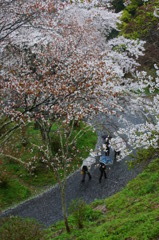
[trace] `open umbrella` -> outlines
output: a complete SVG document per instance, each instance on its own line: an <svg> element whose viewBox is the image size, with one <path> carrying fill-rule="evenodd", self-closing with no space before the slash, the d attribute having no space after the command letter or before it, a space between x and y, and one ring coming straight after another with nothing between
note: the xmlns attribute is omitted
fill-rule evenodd
<svg viewBox="0 0 159 240"><path fill-rule="evenodd" d="M100 156L99 162L105 164L105 165L109 165L113 164L113 159L109 157L111 156L102 156L104 155Z"/></svg>

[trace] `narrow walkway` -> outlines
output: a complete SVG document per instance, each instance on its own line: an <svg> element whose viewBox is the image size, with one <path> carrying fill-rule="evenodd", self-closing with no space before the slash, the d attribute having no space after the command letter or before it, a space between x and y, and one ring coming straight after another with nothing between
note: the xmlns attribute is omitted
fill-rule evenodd
<svg viewBox="0 0 159 240"><path fill-rule="evenodd" d="M142 167L134 169L129 170L125 160L129 159L125 159L120 162L117 162L108 169L107 167L107 179L102 179L101 185L98 180L100 173L98 168L93 168L92 166L91 172L92 176L92 180L86 179L86 183L81 183L81 177L80 171L77 171L68 178L67 183L67 189L66 193L67 199L67 206L74 199L81 198L88 203L92 202L96 199L101 199L106 198L114 194L122 189L130 180L134 178L142 171ZM8 210L2 213L0 217L12 215L16 215L24 217L34 218L46 226L48 226L62 219L61 202L60 197L60 193L58 185L57 185L46 192L38 196L19 205L13 209ZM98 141L96 147L101 146L102 142L102 138L101 137L108 128L113 132L116 131L108 123L114 122L116 126L124 127L125 126L118 122L118 118L113 117L113 120L103 115L99 115L99 117L94 118L96 122L100 123L104 127L98 131ZM143 121L139 116L135 116L129 112L124 116L133 123L137 124Z"/></svg>
<svg viewBox="0 0 159 240"><path fill-rule="evenodd" d="M141 170L140 168L129 170L125 161L121 161L116 163L110 167L107 171L108 179L102 179L101 185L98 181L99 175L100 173L98 168L91 168L92 180L89 181L86 177L86 183L81 183L81 177L80 171L77 171L68 178L67 185L67 205L74 199L81 198L88 203L92 202L96 199L102 199L110 196L119 191L132 179L136 177ZM56 186L44 193L38 196L19 205L13 209L10 209L2 213L0 216L1 217L12 215L16 215L24 217L34 218L46 226L49 226L57 221L62 219L60 196L58 184Z"/></svg>

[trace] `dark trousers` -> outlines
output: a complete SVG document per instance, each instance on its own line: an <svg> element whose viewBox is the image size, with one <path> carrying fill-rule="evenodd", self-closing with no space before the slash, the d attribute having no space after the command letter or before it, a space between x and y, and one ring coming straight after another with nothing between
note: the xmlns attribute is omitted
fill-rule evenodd
<svg viewBox="0 0 159 240"><path fill-rule="evenodd" d="M83 166L82 171L83 175L82 182L85 182L86 173L88 176L90 181L92 177L91 176L90 172L88 171L88 167L87 166Z"/></svg>
<svg viewBox="0 0 159 240"><path fill-rule="evenodd" d="M107 179L106 170L106 166L101 165L99 169L100 170L100 174L99 181L101 184L101 180L104 174L105 179L106 177Z"/></svg>
<svg viewBox="0 0 159 240"><path fill-rule="evenodd" d="M119 156L121 152L119 151L115 151L114 149L114 159L115 163L116 161L117 156Z"/></svg>

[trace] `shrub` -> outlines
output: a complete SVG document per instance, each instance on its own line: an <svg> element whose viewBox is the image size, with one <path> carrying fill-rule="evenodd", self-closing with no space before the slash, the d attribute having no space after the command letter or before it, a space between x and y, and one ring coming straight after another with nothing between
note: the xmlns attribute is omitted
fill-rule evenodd
<svg viewBox="0 0 159 240"><path fill-rule="evenodd" d="M69 211L72 215L79 229L82 229L84 226L84 222L87 221L93 221L97 220L102 213L100 211L96 211L94 210L81 199L76 199L71 202L69 209Z"/></svg>
<svg viewBox="0 0 159 240"><path fill-rule="evenodd" d="M44 240L46 239L43 231L40 224L36 223L34 220L19 218L21 217L15 217L11 216L13 217L5 218L0 220L0 232L1 240Z"/></svg>
<svg viewBox="0 0 159 240"><path fill-rule="evenodd" d="M126 10L125 10L122 15L121 20L122 21L126 23L130 22L131 18L131 14Z"/></svg>
<svg viewBox="0 0 159 240"><path fill-rule="evenodd" d="M131 5L128 5L126 10L130 13L128 14L132 14L130 15L134 16L136 12L136 10L138 7L136 4L132 5L134 4L129 4Z"/></svg>
<svg viewBox="0 0 159 240"><path fill-rule="evenodd" d="M83 223L86 217L86 212L87 208L86 204L83 200L79 199L75 199L77 200L73 200L70 205L69 210L70 213L72 214L79 229L82 229L83 227Z"/></svg>

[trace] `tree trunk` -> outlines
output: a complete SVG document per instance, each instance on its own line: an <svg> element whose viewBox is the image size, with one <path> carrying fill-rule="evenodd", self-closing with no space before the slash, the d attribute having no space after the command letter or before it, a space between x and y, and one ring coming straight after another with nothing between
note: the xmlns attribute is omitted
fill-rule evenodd
<svg viewBox="0 0 159 240"><path fill-rule="evenodd" d="M67 233L70 233L71 232L70 229L68 222L68 219L66 215L64 218L64 220Z"/></svg>
<svg viewBox="0 0 159 240"><path fill-rule="evenodd" d="M41 133L41 135L43 142L46 142L47 138L48 133L47 135L46 130L44 124L39 122L40 121L36 121L34 125L34 129L39 129Z"/></svg>
<svg viewBox="0 0 159 240"><path fill-rule="evenodd" d="M61 183L62 186L60 186L61 192L61 199L62 209L64 220L65 225L67 233L70 233L71 232L70 229L68 221L67 212L66 205L65 190L65 183Z"/></svg>

